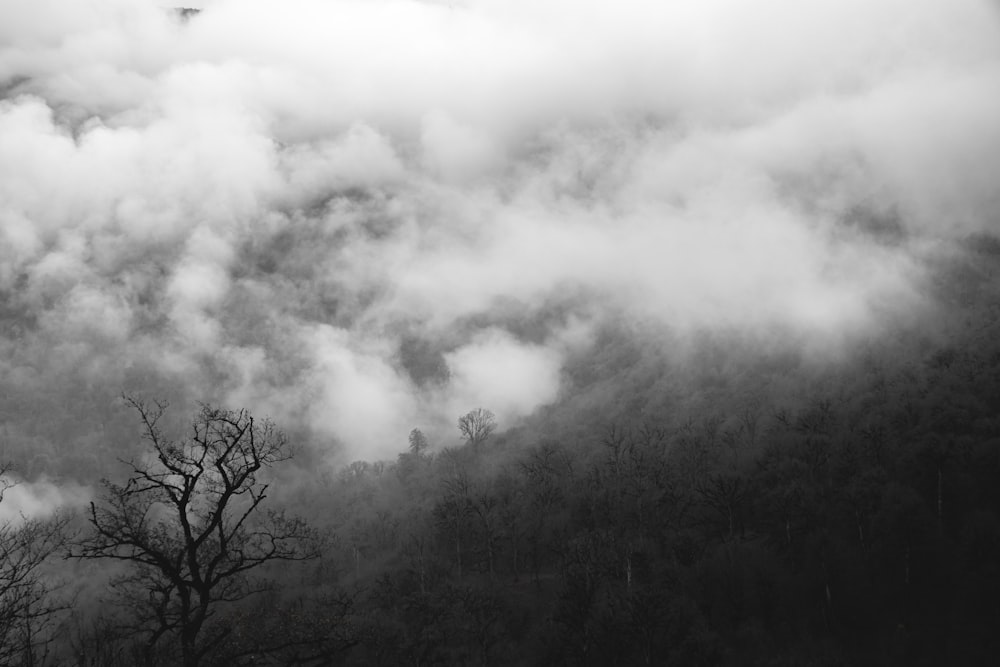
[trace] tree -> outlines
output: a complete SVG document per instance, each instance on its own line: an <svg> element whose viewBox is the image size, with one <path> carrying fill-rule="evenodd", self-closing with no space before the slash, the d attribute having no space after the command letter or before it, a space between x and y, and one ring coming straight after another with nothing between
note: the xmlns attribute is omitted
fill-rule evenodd
<svg viewBox="0 0 1000 667"><path fill-rule="evenodd" d="M435 522L449 540L454 541L455 549L457 578L461 579L463 575L463 542L462 538L467 520L472 511L471 498L471 487L467 475L462 473L444 481L445 495L434 507L433 514Z"/></svg>
<svg viewBox="0 0 1000 667"><path fill-rule="evenodd" d="M44 565L51 555L64 546L67 515L58 514L52 519L25 519L19 522L9 521L0 525L0 664L35 664L38 659L37 651L44 651L53 637L50 624L58 612L66 608L53 598L52 586L44 572ZM0 500L13 483L7 476L7 467L0 470Z"/></svg>
<svg viewBox="0 0 1000 667"><path fill-rule="evenodd" d="M427 438L418 428L414 428L409 435L409 449L412 454L417 457L422 457L429 446Z"/></svg>
<svg viewBox="0 0 1000 667"><path fill-rule="evenodd" d="M474 446L485 442L497 428L497 424L494 413L488 410L481 408L476 408L458 419L458 427L466 441Z"/></svg>
<svg viewBox="0 0 1000 667"><path fill-rule="evenodd" d="M117 580L117 587L134 608L135 630L146 633L148 659L161 639L168 638L181 649L181 663L186 667L198 666L231 632L217 615L220 604L240 601L268 587L254 573L270 562L304 560L318 556L317 534L300 519L287 517L283 512L263 509L269 485L261 480L263 470L292 457L286 437L269 421L257 421L245 409L238 412L203 406L184 441L168 440L159 425L167 405L126 397L126 403L138 413L151 456L128 462L129 477L124 486L104 480L103 500L90 506L91 534L75 546L74 557L121 560L133 566L129 573Z"/></svg>

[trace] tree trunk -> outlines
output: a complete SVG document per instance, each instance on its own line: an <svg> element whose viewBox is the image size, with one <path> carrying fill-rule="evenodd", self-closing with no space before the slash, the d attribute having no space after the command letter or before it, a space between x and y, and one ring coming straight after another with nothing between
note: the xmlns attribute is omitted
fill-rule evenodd
<svg viewBox="0 0 1000 667"><path fill-rule="evenodd" d="M426 567L422 546L418 561L419 567L419 574L421 595L426 594Z"/></svg>
<svg viewBox="0 0 1000 667"><path fill-rule="evenodd" d="M182 655L182 663L184 667L198 667L199 662L195 645L195 637L188 627L182 629L181 641Z"/></svg>
<svg viewBox="0 0 1000 667"><path fill-rule="evenodd" d="M904 559L904 583L908 586L910 583L911 576L910 561L910 549L908 545L905 550Z"/></svg>
<svg viewBox="0 0 1000 667"><path fill-rule="evenodd" d="M939 528L943 530L943 476L941 468L939 466L937 473L937 513Z"/></svg>
<svg viewBox="0 0 1000 667"><path fill-rule="evenodd" d="M487 537L486 542L488 561L488 566L489 574L491 579L495 579L494 564L494 542L492 533L487 527Z"/></svg>

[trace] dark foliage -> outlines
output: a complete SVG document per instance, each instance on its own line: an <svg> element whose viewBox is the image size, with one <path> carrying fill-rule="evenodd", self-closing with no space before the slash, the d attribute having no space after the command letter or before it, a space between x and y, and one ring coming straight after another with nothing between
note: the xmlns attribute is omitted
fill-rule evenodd
<svg viewBox="0 0 1000 667"><path fill-rule="evenodd" d="M286 441L270 424L254 422L247 413L204 408L185 441L167 440L159 428L161 407L135 402L152 455L130 462L125 484L107 483L105 499L89 509L93 533L76 547L76 555L126 563L113 577L123 594L99 614L69 616L64 664L339 665L987 665L1000 650L1000 380L1000 257L991 238L977 237L936 266L927 284L933 319L898 319L877 337L823 360L788 346L732 334L706 334L674 356L611 324L594 350L571 363L566 397L520 426L500 433L490 412L477 409L459 420L463 444L442 449L414 428L395 462L355 462L327 478L299 472L300 486L283 495L333 538L319 545L313 528L278 511L264 512L265 470L287 459ZM311 558L299 568L275 567L277 562Z"/></svg>
<svg viewBox="0 0 1000 667"><path fill-rule="evenodd" d="M489 449L465 434L466 446L437 452L412 447L384 470L357 466L329 491L339 509L331 525L354 536L342 553L342 570L360 591L354 607L366 626L360 644L344 658L347 664L760 665L892 665L991 664L999 647L992 631L1000 624L1000 492L1000 320L994 307L1000 266L981 238L972 240L973 250L941 262L931 283L936 322L897 322L891 332L834 361L818 361L736 335L705 336L682 361L659 358L633 337L608 329L602 347L570 369L576 393L523 428L495 437ZM583 409L605 399L605 409ZM619 393L607 401L609 385Z"/></svg>

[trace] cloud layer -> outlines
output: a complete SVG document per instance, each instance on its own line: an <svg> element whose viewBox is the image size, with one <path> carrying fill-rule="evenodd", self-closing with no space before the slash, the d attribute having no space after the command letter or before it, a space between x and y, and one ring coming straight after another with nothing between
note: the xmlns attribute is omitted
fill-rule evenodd
<svg viewBox="0 0 1000 667"><path fill-rule="evenodd" d="M0 344L10 391L46 396L66 374L104 396L135 384L178 387L184 397L249 405L355 456L381 457L403 449L408 429L420 425L447 443L457 415L483 404L507 424L560 396L560 367L604 318L624 316L685 332L714 327L782 327L825 338L874 328L883 309L916 303L921 254L938 239L1000 226L1000 15L995 4L970 0L849 2L621 1L211 0L188 22L156 6L122 0L3 2L0 14Z"/></svg>

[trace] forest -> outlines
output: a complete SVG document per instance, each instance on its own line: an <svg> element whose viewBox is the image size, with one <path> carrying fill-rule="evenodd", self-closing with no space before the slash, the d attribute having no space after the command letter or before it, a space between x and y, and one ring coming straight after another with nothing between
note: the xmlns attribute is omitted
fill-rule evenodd
<svg viewBox="0 0 1000 667"><path fill-rule="evenodd" d="M666 2L655 0L190 0L0 1L0 667L497 667L712 666L807 667L996 665L1000 649L1000 6L993 0L812 0Z"/></svg>
<svg viewBox="0 0 1000 667"><path fill-rule="evenodd" d="M753 339L736 331L653 344L642 330L609 321L593 351L570 363L570 390L522 424L505 429L485 405L459 417L454 441L442 446L414 428L395 459L355 462L331 471L272 423L240 409L203 405L188 426L173 430L165 403L130 395L118 405L135 422L130 442L114 443L119 456L100 463L108 478L89 506L65 508L49 519L9 520L0 534L0 663L9 665L898 665L990 664L997 651L1000 604L1000 240L975 234L939 257L924 285L932 302L920 317L898 316L885 331L825 359L788 341Z"/></svg>

